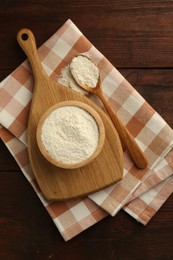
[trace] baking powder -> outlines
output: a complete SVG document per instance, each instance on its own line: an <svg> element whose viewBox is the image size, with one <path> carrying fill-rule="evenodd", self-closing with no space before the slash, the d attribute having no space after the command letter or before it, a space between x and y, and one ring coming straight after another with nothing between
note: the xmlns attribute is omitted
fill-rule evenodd
<svg viewBox="0 0 173 260"><path fill-rule="evenodd" d="M76 106L72 106L68 106L60 107L53 111L46 119L43 124L42 129L41 139L44 146L47 151L51 157L63 163L72 164L80 162L90 157L94 152L97 146L99 139L99 131L98 126L95 120L91 114L82 108Z"/></svg>
<svg viewBox="0 0 173 260"><path fill-rule="evenodd" d="M64 86L68 87L76 91L81 93L82 94L86 95L88 92L81 88L74 79L70 71L70 66L68 65L63 68L62 69L60 74L58 78L58 82Z"/></svg>
<svg viewBox="0 0 173 260"><path fill-rule="evenodd" d="M81 55L74 57L70 65L70 69L73 76L79 85L86 85L90 87L95 88L98 82L99 75L99 71L96 65L89 59L85 56Z"/></svg>

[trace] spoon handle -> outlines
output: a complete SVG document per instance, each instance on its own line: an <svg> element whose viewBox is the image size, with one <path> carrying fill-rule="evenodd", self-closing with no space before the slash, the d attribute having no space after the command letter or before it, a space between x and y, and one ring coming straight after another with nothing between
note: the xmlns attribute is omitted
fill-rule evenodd
<svg viewBox="0 0 173 260"><path fill-rule="evenodd" d="M148 161L144 154L136 142L134 138L130 133L128 130L118 118L111 108L101 92L100 91L96 93L98 95L106 109L119 135L122 142L123 146L127 148L131 156L131 157L138 168L143 169L147 167L148 163Z"/></svg>
<svg viewBox="0 0 173 260"><path fill-rule="evenodd" d="M29 60L34 74L34 78L36 79L41 77L45 77L46 75L46 74L43 68L38 55L37 50L34 34L28 29L24 28L20 30L17 35L17 40L19 44L27 56Z"/></svg>

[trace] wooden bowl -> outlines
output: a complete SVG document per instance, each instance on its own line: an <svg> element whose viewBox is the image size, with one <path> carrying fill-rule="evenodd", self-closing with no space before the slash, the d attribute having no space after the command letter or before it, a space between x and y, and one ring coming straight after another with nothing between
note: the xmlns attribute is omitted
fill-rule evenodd
<svg viewBox="0 0 173 260"><path fill-rule="evenodd" d="M67 101L61 102L51 107L44 113L39 121L37 126L36 137L38 146L40 151L45 158L47 160L52 164L59 167L67 169L72 169L79 168L88 164L98 156L101 151L104 144L105 138L105 130L103 122L101 118L97 112L90 106L85 103L79 101L75 101L69 100L71 101ZM57 109L66 106L73 106L81 108L88 112L95 120L96 124L97 124L98 128L99 137L97 146L95 150L90 156L83 160L75 163L66 163L58 160L52 157L48 151L46 149L44 145L41 137L42 133L42 128L45 121L51 113Z"/></svg>

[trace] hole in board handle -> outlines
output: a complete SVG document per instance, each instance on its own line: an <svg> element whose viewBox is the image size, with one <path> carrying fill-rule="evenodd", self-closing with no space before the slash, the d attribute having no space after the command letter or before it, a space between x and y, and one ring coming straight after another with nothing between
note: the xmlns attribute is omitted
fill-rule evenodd
<svg viewBox="0 0 173 260"><path fill-rule="evenodd" d="M21 36L22 40L25 41L27 40L29 36L28 35L27 33L23 33Z"/></svg>

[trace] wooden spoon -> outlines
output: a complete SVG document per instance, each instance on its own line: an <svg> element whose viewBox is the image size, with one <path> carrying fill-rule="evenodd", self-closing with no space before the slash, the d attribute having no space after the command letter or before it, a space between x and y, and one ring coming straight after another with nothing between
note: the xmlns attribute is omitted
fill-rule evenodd
<svg viewBox="0 0 173 260"><path fill-rule="evenodd" d="M127 148L131 156L131 157L138 168L143 169L147 167L148 163L148 161L144 154L140 148L137 144L135 140L128 130L119 119L115 113L113 111L111 107L106 100L102 92L102 87L100 74L98 69L98 78L96 85L97 86L90 86L86 83L81 81L80 79L75 72L73 68L75 61L77 64L78 60L75 58L83 56L83 58L88 60L96 66L93 67L99 69L97 67L90 58L82 54L80 54L75 57L72 60L70 65L70 69L73 76L77 83L84 89L91 93L95 94L99 97L107 111L120 137L123 147ZM79 65L80 66L78 63L77 66Z"/></svg>

